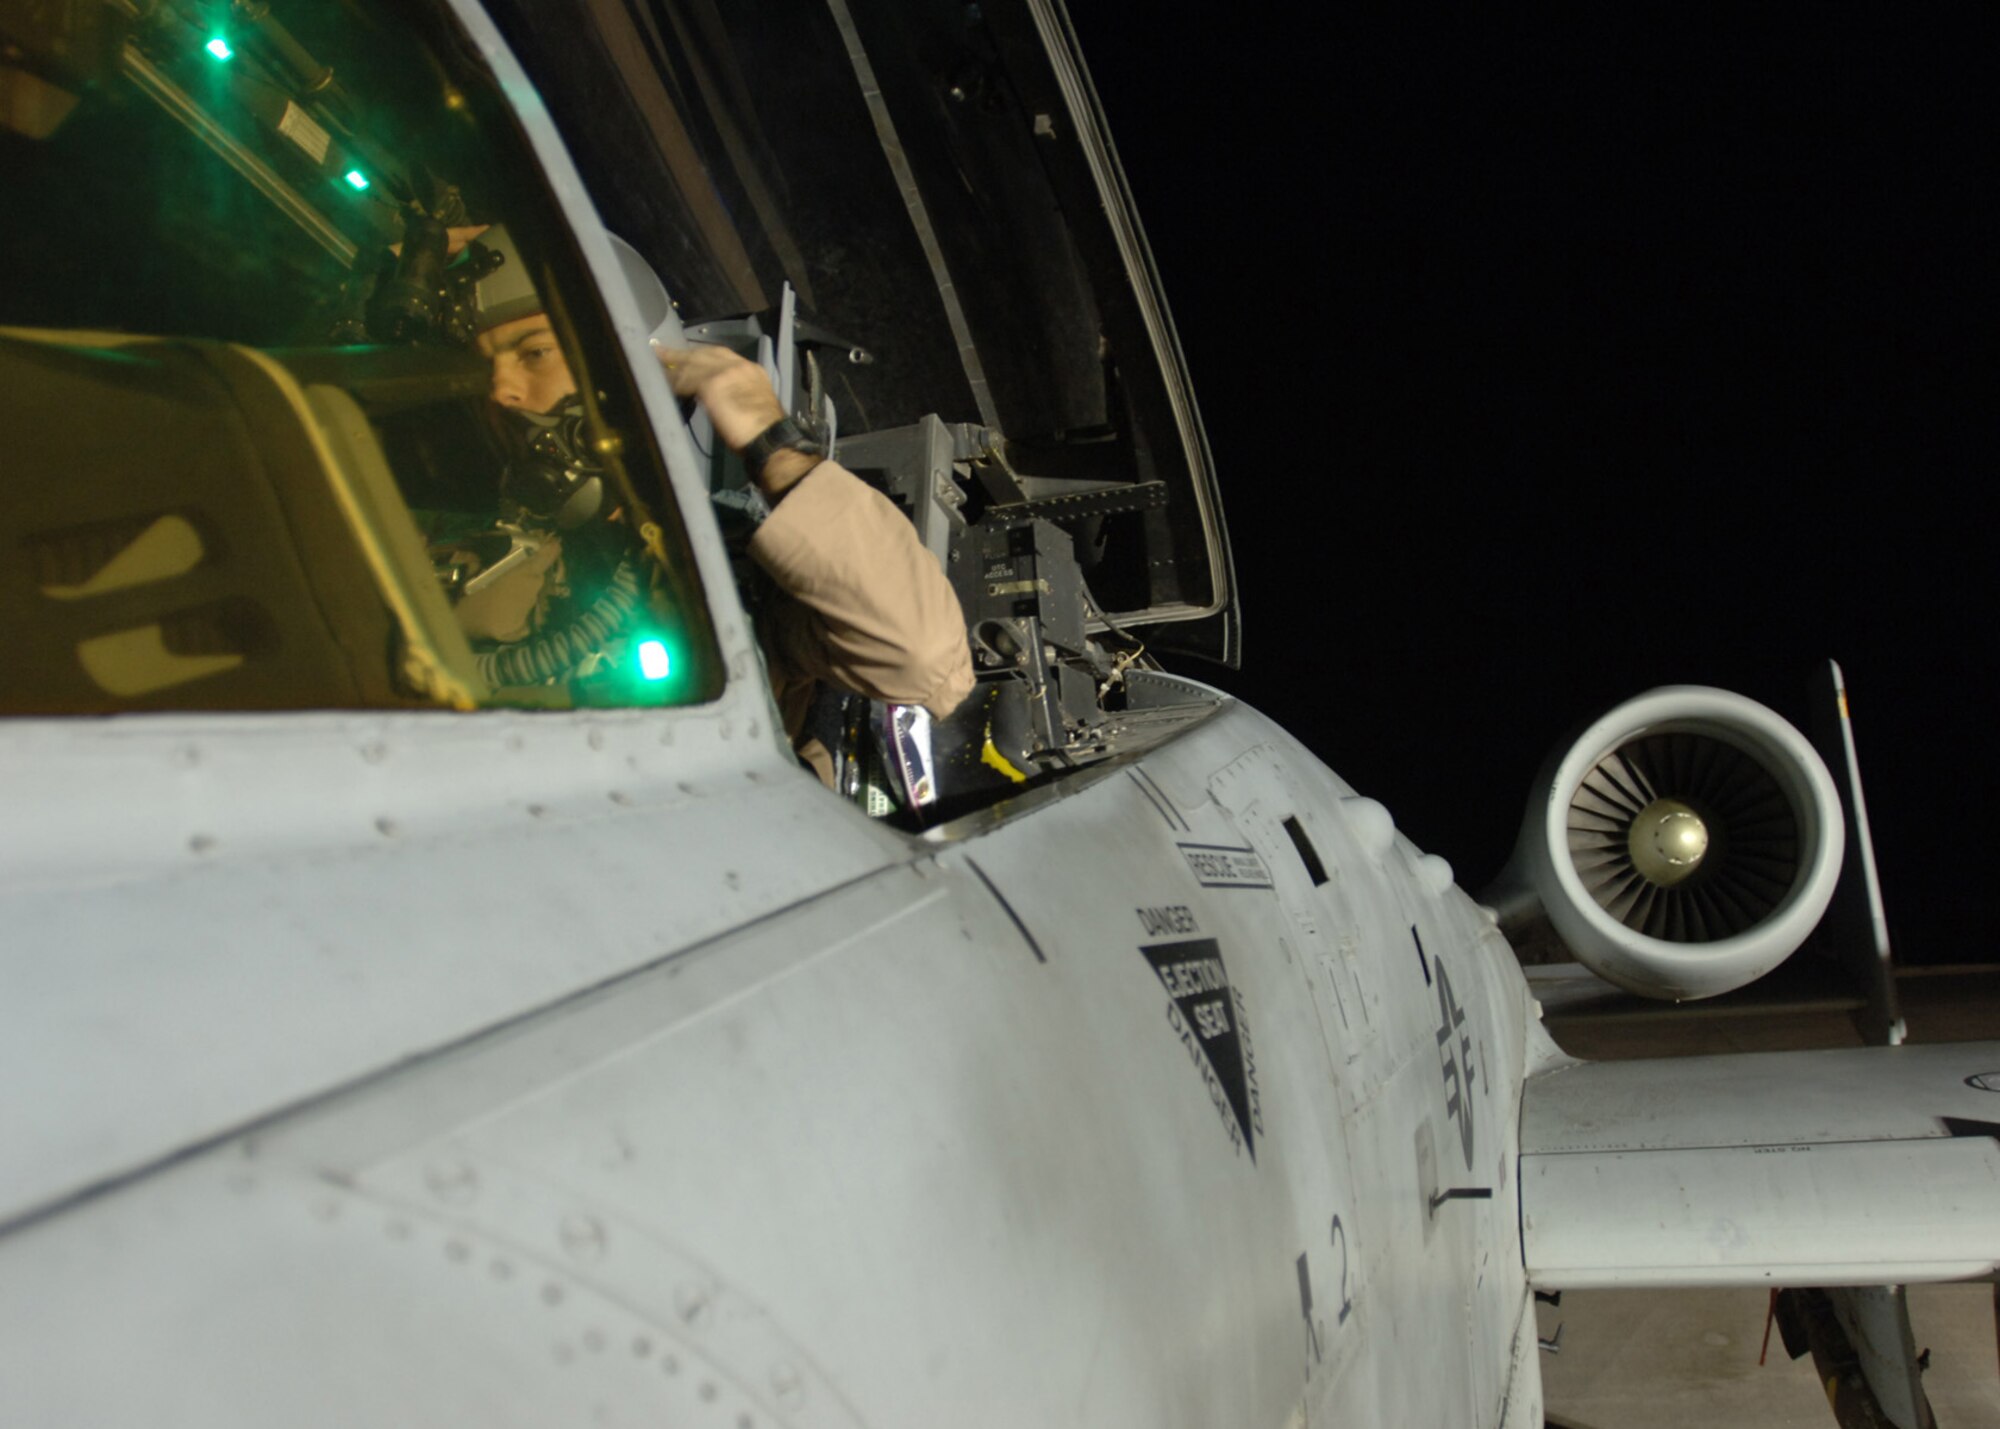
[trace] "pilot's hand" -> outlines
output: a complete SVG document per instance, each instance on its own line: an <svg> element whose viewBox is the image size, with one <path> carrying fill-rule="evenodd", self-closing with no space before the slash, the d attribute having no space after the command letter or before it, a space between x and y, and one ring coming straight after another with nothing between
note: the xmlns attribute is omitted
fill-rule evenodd
<svg viewBox="0 0 2000 1429"><path fill-rule="evenodd" d="M545 595L549 593L551 570L561 553L561 541L549 538L527 561L495 578L491 584L464 597L452 608L459 624L467 637L509 643L524 639L532 633Z"/></svg>
<svg viewBox="0 0 2000 1429"><path fill-rule="evenodd" d="M736 453L786 415L764 367L722 346L702 345L680 348L655 345L676 395L695 399L704 407L719 438ZM767 496L775 499L816 465L816 459L798 452L780 451L773 455L758 479Z"/></svg>
<svg viewBox="0 0 2000 1429"><path fill-rule="evenodd" d="M454 257L461 253L470 243L488 230L489 224L457 226L447 227L447 257ZM400 241L389 245L390 251L400 256L403 246Z"/></svg>
<svg viewBox="0 0 2000 1429"><path fill-rule="evenodd" d="M786 415L763 367L725 347L706 344L677 349L662 345L656 347L676 395L697 399L708 413L716 432L732 451L740 452L755 437Z"/></svg>

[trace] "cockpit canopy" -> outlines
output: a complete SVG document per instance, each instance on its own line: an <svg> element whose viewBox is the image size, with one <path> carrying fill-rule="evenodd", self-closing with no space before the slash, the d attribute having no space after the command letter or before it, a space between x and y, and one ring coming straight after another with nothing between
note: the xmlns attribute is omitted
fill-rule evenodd
<svg viewBox="0 0 2000 1429"><path fill-rule="evenodd" d="M1105 756L1146 649L1236 659L1233 575L1206 446L1150 264L1059 7L836 0L775 11L692 0L491 0L482 19L463 1L222 6L199 0L65 0L0 9L0 157L10 201L0 219L0 417L9 431L10 494L1 539L26 555L0 585L0 620L14 641L0 713L262 708L703 703L722 690L723 664L685 521L711 554L758 515L740 463L629 366L633 322L735 347L765 363L784 402L848 467L902 505L958 590L983 691L965 736L1013 781ZM535 87L503 86L467 35L498 24ZM589 192L557 191L536 154L551 117ZM603 219L627 279L602 292L578 247ZM687 509L662 448L702 459L714 510ZM505 387L535 363L547 380Z"/></svg>
<svg viewBox="0 0 2000 1429"><path fill-rule="evenodd" d="M670 0L614 5L585 0L489 0L488 8L539 85L608 225L653 261L689 320L778 311L786 284L796 293L799 316L828 338L819 363L845 433L907 428L928 415L993 433L1030 500L1160 485L1086 535L1085 570L1101 610L1125 628L1147 626L1147 644L1235 663L1238 645L1233 570L1206 441L1150 258L1061 5L1020 0L850 0L773 6Z"/></svg>

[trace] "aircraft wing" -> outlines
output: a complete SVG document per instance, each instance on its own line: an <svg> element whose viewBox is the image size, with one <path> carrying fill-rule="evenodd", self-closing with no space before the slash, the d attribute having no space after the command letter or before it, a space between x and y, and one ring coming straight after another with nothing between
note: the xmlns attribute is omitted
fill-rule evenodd
<svg viewBox="0 0 2000 1429"><path fill-rule="evenodd" d="M2000 1259L2000 1042L1565 1064L1528 1079L1523 1098L1520 1170L1524 1254L1531 1283L1546 1288L1725 1286L1851 1286L1988 1278Z"/></svg>

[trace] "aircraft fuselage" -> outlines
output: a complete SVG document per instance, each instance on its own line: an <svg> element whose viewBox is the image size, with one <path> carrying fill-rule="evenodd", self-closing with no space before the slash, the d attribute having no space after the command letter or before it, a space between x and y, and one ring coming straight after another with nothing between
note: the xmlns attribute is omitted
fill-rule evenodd
<svg viewBox="0 0 2000 1429"><path fill-rule="evenodd" d="M1256 712L1188 684L1187 728L1153 750L915 839L867 826L760 743L682 718L670 760L644 717L205 720L11 729L7 748L58 836L69 769L121 758L129 854L115 876L58 877L59 836L13 860L6 919L63 995L98 1003L101 1036L13 1047L26 1124L0 1257L0 1330L16 1363L39 1367L0 1392L11 1423L57 1418L313 1422L295 1399L308 1378L328 1420L445 1418L488 1403L493 1422L606 1408L788 1424L1509 1422L1540 1404L1515 1212L1515 1130L1530 1003L1509 950L1487 919L1366 802ZM132 1348L121 1377L90 1377L81 1359L105 1337ZM244 780L281 790L253 806L218 794ZM70 827L97 828L102 811L69 798Z"/></svg>

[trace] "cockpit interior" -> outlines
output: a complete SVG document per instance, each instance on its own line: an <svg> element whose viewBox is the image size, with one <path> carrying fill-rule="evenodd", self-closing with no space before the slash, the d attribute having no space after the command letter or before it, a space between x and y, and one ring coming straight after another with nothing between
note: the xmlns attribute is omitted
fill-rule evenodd
<svg viewBox="0 0 2000 1429"><path fill-rule="evenodd" d="M0 714L33 715L196 709L689 705L716 698L724 676L686 525L714 521L736 556L760 513L744 468L682 404L711 498L707 511L681 511L607 306L576 248L576 208L547 178L522 115L546 105L651 321L762 362L786 408L840 463L898 503L948 575L964 609L979 688L948 720L827 691L837 788L873 813L917 827L1119 753L1188 701L1187 687L1159 679L1150 646L1234 661L1228 550L1184 380L1116 213L1085 187L1096 152L1057 92L1063 68L1032 41L1026 9L845 0L742 14L707 0L499 0L485 7L536 85L530 97L506 92L446 5L158 0L0 0L0 272L0 412L11 435L6 539L24 554L0 593L0 614L15 645ZM545 408L510 410L497 401L496 314L543 320L504 357L561 364L568 391Z"/></svg>

